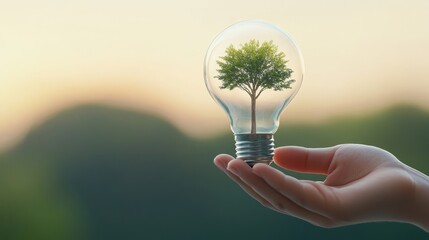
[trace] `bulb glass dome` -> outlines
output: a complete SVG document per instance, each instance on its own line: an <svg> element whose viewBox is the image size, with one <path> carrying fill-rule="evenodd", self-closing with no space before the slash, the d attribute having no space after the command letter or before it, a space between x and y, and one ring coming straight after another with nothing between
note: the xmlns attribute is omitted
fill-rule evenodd
<svg viewBox="0 0 429 240"><path fill-rule="evenodd" d="M251 100L249 93L238 87L231 89L222 88L223 81L219 79L219 71L220 67L219 62L226 54L228 48L232 46L237 49L252 41L256 41L260 44L271 41L277 48L278 52L282 52L286 61L286 66L293 71L288 79L293 81L288 89L275 90L267 88L262 91L256 102L255 107L256 133L274 133L278 128L280 115L283 110L297 93L302 83L304 70L303 60L300 51L289 35L278 27L263 21L251 20L237 23L227 28L214 38L206 54L204 67L205 83L212 97L224 110L228 114L232 131L236 134L250 134L252 129L252 111Z"/></svg>

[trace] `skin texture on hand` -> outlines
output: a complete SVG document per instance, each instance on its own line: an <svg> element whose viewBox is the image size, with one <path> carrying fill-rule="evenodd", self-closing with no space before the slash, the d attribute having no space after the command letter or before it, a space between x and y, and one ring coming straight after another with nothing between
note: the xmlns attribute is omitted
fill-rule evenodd
<svg viewBox="0 0 429 240"><path fill-rule="evenodd" d="M393 221L413 223L428 231L429 227L429 206L429 181L427 176L401 163L395 156L384 150L372 146L353 144L346 144L333 147L313 149L298 147L282 147L275 150L274 160L277 165L289 170L306 173L325 174L326 178L324 182L301 180L289 176L274 168L264 164L257 164L252 168L242 161L225 154L219 155L214 160L215 165L239 185L251 196L266 207L279 212L300 218L318 226L327 227L333 227L373 221Z"/></svg>

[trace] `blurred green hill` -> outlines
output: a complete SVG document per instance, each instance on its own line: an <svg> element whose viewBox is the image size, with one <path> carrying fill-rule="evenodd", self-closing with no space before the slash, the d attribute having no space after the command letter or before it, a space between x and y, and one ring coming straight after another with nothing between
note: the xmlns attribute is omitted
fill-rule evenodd
<svg viewBox="0 0 429 240"><path fill-rule="evenodd" d="M214 167L212 160L215 155L222 152L234 154L233 136L229 133L215 139L205 140L192 139L184 135L167 122L149 115L110 107L92 105L78 107L66 110L32 130L21 144L0 156L0 239L17 240L36 239L89 239L93 240L126 239L377 239L427 239L428 235L417 227L398 223L375 223L331 229L315 227L300 220L270 211L251 199ZM276 135L276 145L301 145L311 147L320 147L349 142L375 145L390 151L407 164L429 175L429 165L427 161L427 146L429 142L429 113L409 106L399 106L374 115L360 118L344 118L318 125L284 124ZM286 172L301 178L321 178L312 176Z"/></svg>

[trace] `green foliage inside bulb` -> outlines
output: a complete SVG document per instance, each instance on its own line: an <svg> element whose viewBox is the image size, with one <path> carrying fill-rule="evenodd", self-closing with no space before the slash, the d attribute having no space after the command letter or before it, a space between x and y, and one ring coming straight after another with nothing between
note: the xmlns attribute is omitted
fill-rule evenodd
<svg viewBox="0 0 429 240"><path fill-rule="evenodd" d="M238 88L244 91L250 96L251 100L252 123L251 130L252 135L256 133L256 101L263 91L267 89L271 89L275 91L291 88L291 84L296 81L290 78L293 70L287 67L287 60L284 52L279 52L278 47L271 41L264 41L261 45L258 40L253 39L242 45L240 48L236 48L232 45L227 48L225 56L221 56L217 63L219 66L218 75L214 77L222 81L221 89L226 89L231 90Z"/></svg>

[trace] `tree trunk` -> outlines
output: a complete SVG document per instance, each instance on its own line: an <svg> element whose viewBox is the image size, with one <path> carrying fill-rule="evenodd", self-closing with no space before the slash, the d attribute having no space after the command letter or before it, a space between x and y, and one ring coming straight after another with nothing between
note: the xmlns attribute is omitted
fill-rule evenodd
<svg viewBox="0 0 429 240"><path fill-rule="evenodd" d="M252 96L251 97L251 134L256 134L256 96L254 95Z"/></svg>

